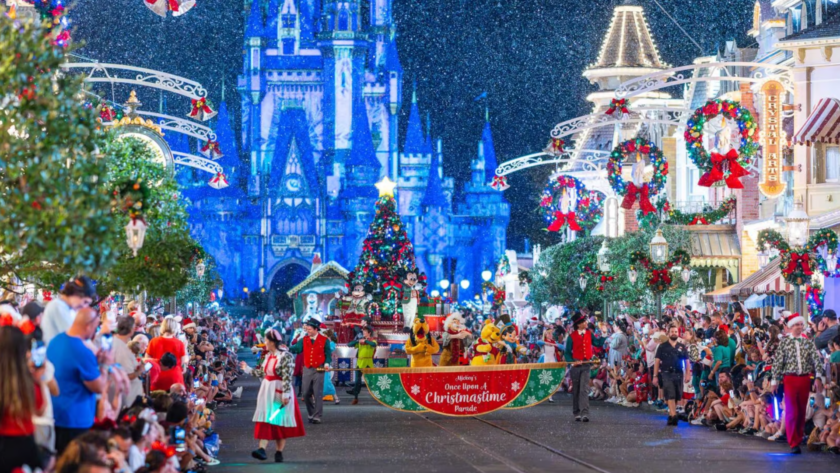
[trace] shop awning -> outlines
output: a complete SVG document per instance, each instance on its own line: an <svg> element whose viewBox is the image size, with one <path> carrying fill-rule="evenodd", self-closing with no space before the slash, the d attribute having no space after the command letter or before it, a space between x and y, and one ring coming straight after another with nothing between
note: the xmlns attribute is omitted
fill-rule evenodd
<svg viewBox="0 0 840 473"><path fill-rule="evenodd" d="M728 286L705 294L703 298L704 302L723 303L733 302L734 300L730 290L733 286Z"/></svg>
<svg viewBox="0 0 840 473"><path fill-rule="evenodd" d="M742 299L746 298L753 294L780 295L790 295L793 291L793 287L786 282L781 274L780 265L781 258L775 258L764 267L751 275L743 281L730 287L732 294Z"/></svg>
<svg viewBox="0 0 840 473"><path fill-rule="evenodd" d="M803 144L810 145L817 142L826 143L840 143L840 102L833 98L823 98L818 102L816 106L812 111L805 123L796 134L793 140L795 144Z"/></svg>

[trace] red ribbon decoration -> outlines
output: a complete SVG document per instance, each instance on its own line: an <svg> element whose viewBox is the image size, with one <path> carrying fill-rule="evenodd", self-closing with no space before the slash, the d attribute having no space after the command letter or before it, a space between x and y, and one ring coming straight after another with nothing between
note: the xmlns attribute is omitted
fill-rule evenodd
<svg viewBox="0 0 840 473"><path fill-rule="evenodd" d="M800 254L791 252L790 255L790 261L787 267L784 272L787 274L791 274L795 270L798 264L802 268L804 275L811 276L813 272L810 267L810 259L808 253L804 253Z"/></svg>
<svg viewBox="0 0 840 473"><path fill-rule="evenodd" d="M640 189L632 182L627 185L627 191L624 197L621 207L625 209L631 209L638 198L641 209L644 215L646 215L656 210L649 199L649 184L644 184Z"/></svg>
<svg viewBox="0 0 840 473"><path fill-rule="evenodd" d="M656 285L660 282L664 282L666 285L670 285L672 281L668 269L661 269L657 270L652 270L649 285Z"/></svg>
<svg viewBox="0 0 840 473"><path fill-rule="evenodd" d="M204 153L209 151L214 154L221 155L220 145L217 141L209 140L205 144L201 149L201 152Z"/></svg>
<svg viewBox="0 0 840 473"><path fill-rule="evenodd" d="M192 110L189 115L190 117L194 117L198 115L199 111L203 111L203 112L208 114L213 113L213 110L208 106L206 102L206 98L202 98L198 99L192 99L191 104L192 102Z"/></svg>
<svg viewBox="0 0 840 473"><path fill-rule="evenodd" d="M626 105L626 99L623 98L619 100L617 99L612 99L609 109L605 113L608 115L613 115L616 110L620 110L624 114L629 114L629 110Z"/></svg>
<svg viewBox="0 0 840 473"><path fill-rule="evenodd" d="M564 153L565 140L558 138L553 138L551 144L552 150L556 153L560 154Z"/></svg>
<svg viewBox="0 0 840 473"><path fill-rule="evenodd" d="M168 0L169 7L171 11L176 12L178 12L180 8L178 3L177 0Z"/></svg>
<svg viewBox="0 0 840 473"><path fill-rule="evenodd" d="M730 174L725 179L726 184L728 188L739 189L743 189L744 187L739 178L748 175L748 172L739 164L737 160L739 156L737 150L733 148L727 154L723 155L713 152L711 155L712 169L703 175L697 184L706 187L710 187L715 183L724 180L724 166L728 164Z"/></svg>
<svg viewBox="0 0 840 473"><path fill-rule="evenodd" d="M564 225L568 223L570 230L575 231L581 231L581 228L577 222L576 215L573 211L566 214L559 211L555 212L555 213L555 219L552 223L548 228L548 231L556 232L562 229Z"/></svg>
<svg viewBox="0 0 840 473"><path fill-rule="evenodd" d="M689 226L698 225L708 225L708 221L703 217L698 215L693 218L693 219L689 224Z"/></svg>

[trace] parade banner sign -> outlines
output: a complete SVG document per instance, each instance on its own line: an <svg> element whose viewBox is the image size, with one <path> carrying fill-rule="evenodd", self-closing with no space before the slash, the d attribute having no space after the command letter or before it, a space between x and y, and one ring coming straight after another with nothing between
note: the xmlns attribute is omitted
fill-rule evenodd
<svg viewBox="0 0 840 473"><path fill-rule="evenodd" d="M383 405L396 410L412 412L428 411L450 416L471 416L485 414L501 409L516 409L528 407L541 403L557 390L565 375L566 363L531 364L422 368L377 368L364 370L365 381L372 396Z"/></svg>

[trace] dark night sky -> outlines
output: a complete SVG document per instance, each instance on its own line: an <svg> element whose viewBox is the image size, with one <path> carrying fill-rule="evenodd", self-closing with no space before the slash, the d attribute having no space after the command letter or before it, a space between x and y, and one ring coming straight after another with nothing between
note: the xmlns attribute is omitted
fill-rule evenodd
<svg viewBox="0 0 840 473"><path fill-rule="evenodd" d="M399 34L398 46L405 71L405 104L410 104L411 82L417 80L420 109L431 114L434 137L444 138L444 172L462 182L469 177L469 161L474 157L483 122L483 106L472 99L487 90L497 156L500 162L542 149L554 124L590 112L585 96L594 89L580 74L587 65L595 60L615 6L623 0L393 0ZM160 18L145 7L142 0L79 0L71 12L76 38L87 43L79 53L97 60L157 69L197 80L207 87L214 103L220 100L223 81L233 117L239 118L234 81L242 66L243 7L240 0L198 0L196 7L181 17ZM754 44L746 34L751 22L753 0L658 0L661 4L710 55L728 39L736 39L741 47ZM548 166L514 174L506 195L513 207L507 242L512 248L521 249L524 238L551 244L535 211L539 195L551 170ZM701 53L651 0L641 0L663 60L675 66L686 65ZM171 114L188 110L187 100L169 102ZM403 131L410 107L405 105L401 123ZM156 94L148 94L140 100L156 102Z"/></svg>

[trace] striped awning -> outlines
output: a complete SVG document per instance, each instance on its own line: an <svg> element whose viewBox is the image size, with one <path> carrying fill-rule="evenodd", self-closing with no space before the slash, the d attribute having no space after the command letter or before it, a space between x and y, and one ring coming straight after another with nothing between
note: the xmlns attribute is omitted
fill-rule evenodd
<svg viewBox="0 0 840 473"><path fill-rule="evenodd" d="M795 135L793 140L795 144L803 144L810 145L817 142L826 143L840 143L840 103L837 99L831 98L823 98L817 104L809 116L805 123Z"/></svg>
<svg viewBox="0 0 840 473"><path fill-rule="evenodd" d="M787 283L781 273L780 264L781 258L775 258L764 267L741 282L732 287L732 293L743 297L755 294L780 295L790 295L793 291L793 287Z"/></svg>

